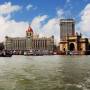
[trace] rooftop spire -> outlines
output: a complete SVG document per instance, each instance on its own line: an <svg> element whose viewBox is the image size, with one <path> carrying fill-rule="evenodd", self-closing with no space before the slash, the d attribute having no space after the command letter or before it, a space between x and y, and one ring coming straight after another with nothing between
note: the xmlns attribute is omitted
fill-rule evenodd
<svg viewBox="0 0 90 90"><path fill-rule="evenodd" d="M28 32L33 32L33 28L32 30L31 25L30 23L27 31Z"/></svg>

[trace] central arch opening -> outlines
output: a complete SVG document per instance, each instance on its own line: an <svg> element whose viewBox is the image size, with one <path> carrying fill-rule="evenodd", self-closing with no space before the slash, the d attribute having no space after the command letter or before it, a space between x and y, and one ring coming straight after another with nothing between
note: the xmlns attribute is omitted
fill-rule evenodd
<svg viewBox="0 0 90 90"><path fill-rule="evenodd" d="M75 47L73 43L71 43L70 46L70 51L72 51L76 48Z"/></svg>

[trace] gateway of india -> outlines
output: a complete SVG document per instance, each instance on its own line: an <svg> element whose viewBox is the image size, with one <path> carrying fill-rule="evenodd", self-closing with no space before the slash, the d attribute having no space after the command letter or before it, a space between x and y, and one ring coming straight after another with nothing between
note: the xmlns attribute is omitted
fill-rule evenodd
<svg viewBox="0 0 90 90"><path fill-rule="evenodd" d="M53 52L54 40L54 36L48 37L50 38L45 37L41 37L40 39L39 35L34 35L33 29L29 26L27 30L26 31L26 37L10 37L6 36L5 39L6 39L5 42L5 50L14 51L31 51L29 50L36 51Z"/></svg>
<svg viewBox="0 0 90 90"><path fill-rule="evenodd" d="M60 45L59 43L60 47L60 52L64 54L68 51L76 52L76 53L80 54L84 54L88 53L89 50L90 52L90 46L89 39L87 38L82 38L82 34L80 33L79 35L76 31L75 33L75 21L72 19L61 19L60 22Z"/></svg>

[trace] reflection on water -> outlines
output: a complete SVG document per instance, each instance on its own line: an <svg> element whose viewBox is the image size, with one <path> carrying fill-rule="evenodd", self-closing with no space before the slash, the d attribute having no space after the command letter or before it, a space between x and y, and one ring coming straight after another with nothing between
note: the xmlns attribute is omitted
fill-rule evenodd
<svg viewBox="0 0 90 90"><path fill-rule="evenodd" d="M0 90L90 90L90 59L89 61L90 56L33 56L14 56L10 58L0 58Z"/></svg>

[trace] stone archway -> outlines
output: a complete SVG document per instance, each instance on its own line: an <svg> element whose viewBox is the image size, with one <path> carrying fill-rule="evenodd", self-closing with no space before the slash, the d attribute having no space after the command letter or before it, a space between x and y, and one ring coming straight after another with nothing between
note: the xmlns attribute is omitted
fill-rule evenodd
<svg viewBox="0 0 90 90"><path fill-rule="evenodd" d="M73 43L70 43L69 48L70 51L74 51L75 47Z"/></svg>

